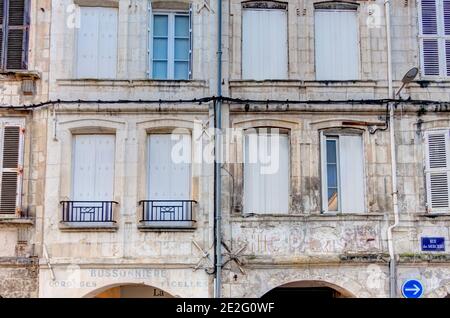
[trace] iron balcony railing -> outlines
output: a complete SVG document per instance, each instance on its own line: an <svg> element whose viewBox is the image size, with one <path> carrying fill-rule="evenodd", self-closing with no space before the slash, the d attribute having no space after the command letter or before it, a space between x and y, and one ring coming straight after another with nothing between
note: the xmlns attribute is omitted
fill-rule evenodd
<svg viewBox="0 0 450 318"><path fill-rule="evenodd" d="M142 218L141 222L154 222L158 221L169 222L174 222L187 221L196 222L193 219L193 205L198 203L193 200L143 200L138 203L142 206Z"/></svg>
<svg viewBox="0 0 450 318"><path fill-rule="evenodd" d="M60 201L63 209L63 222L114 222L113 209L114 204L115 205L119 203L115 201Z"/></svg>

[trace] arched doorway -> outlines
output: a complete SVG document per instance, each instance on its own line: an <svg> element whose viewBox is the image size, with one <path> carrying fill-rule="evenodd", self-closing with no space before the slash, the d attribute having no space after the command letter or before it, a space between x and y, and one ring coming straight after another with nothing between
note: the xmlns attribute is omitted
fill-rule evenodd
<svg viewBox="0 0 450 318"><path fill-rule="evenodd" d="M327 282L319 281L296 281L298 282L293 282L279 286L269 291L261 297L267 299L273 299L287 297L314 298L320 299L343 298L353 298L354 296L349 292L341 287Z"/></svg>
<svg viewBox="0 0 450 318"><path fill-rule="evenodd" d="M172 295L158 288L142 284L127 284L125 285L118 285L108 286L95 291L87 295L86 297L93 298L173 298Z"/></svg>

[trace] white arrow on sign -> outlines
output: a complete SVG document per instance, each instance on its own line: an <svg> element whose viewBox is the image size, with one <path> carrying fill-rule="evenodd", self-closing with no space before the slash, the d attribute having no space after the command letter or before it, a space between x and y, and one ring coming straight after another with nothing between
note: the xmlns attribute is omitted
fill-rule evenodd
<svg viewBox="0 0 450 318"><path fill-rule="evenodd" d="M416 284L413 284L414 288L405 288L405 291L410 291L414 292L413 295L417 295L420 291L419 285L418 287Z"/></svg>

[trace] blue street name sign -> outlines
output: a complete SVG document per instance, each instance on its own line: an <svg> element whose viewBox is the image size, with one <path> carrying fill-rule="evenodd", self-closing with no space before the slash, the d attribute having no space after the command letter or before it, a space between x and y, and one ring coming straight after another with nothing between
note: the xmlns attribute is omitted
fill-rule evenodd
<svg viewBox="0 0 450 318"><path fill-rule="evenodd" d="M402 287L402 293L405 298L420 298L423 294L423 286L421 282L417 280L412 279L410 280L405 281Z"/></svg>
<svg viewBox="0 0 450 318"><path fill-rule="evenodd" d="M421 250L424 251L445 251L445 238L443 237L422 237L421 240Z"/></svg>

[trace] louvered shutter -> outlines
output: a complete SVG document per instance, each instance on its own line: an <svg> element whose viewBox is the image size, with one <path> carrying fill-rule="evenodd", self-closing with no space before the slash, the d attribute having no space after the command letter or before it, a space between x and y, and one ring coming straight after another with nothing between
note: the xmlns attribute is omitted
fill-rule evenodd
<svg viewBox="0 0 450 318"><path fill-rule="evenodd" d="M448 211L449 207L449 140L448 131L436 131L427 133L426 138L427 143L426 150L426 176L428 209L432 212L441 212Z"/></svg>
<svg viewBox="0 0 450 318"><path fill-rule="evenodd" d="M438 0L421 0L421 34L425 36L435 36L435 38L430 37L422 38L421 41L423 67L422 71L425 76L440 76L440 62L438 33L438 13L439 11Z"/></svg>
<svg viewBox="0 0 450 318"><path fill-rule="evenodd" d="M2 13L3 17L2 38L2 69L15 70L27 69L28 36L30 23L28 14L29 10L29 0L2 0L3 4Z"/></svg>
<svg viewBox="0 0 450 318"><path fill-rule="evenodd" d="M7 214L15 214L20 210L21 188L21 181L22 171L20 150L21 152L21 127L17 126L10 126L6 125L3 130L2 147L2 158L0 201L0 213Z"/></svg>

